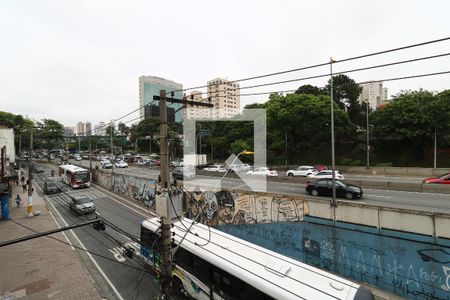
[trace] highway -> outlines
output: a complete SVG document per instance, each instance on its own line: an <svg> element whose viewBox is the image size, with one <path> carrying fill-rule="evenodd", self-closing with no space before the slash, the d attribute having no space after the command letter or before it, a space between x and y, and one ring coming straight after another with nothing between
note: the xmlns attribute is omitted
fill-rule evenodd
<svg viewBox="0 0 450 300"><path fill-rule="evenodd" d="M139 239L141 222L150 216L146 209L98 187L91 187L86 189L74 190L59 181L58 183L63 189L63 193L52 195L42 196L48 207L55 217L60 226L66 226L95 218L95 214L80 216L69 209L70 197L77 194L83 194L92 199L100 216L114 225L125 231L126 235L120 233L115 230L106 222L106 231L97 231L91 226L86 226L71 230L65 233L69 241L74 245L92 252L92 254L76 249L79 256L94 280L97 288L105 299L151 299L157 296L159 287L155 279L138 259L131 259L123 256L123 244L129 245L134 248L137 256L139 252L139 244L129 239L135 237ZM34 174L34 180L37 185L37 189L42 195L43 178L50 176L50 171L57 167L47 164L41 164L45 171L43 174Z"/></svg>
<svg viewBox="0 0 450 300"><path fill-rule="evenodd" d="M389 190L364 188L364 195L362 199L356 201L367 204L388 207L416 210L433 213L450 213L450 194ZM305 191L305 184L297 182L279 182L267 181L267 192L289 195L299 195L307 197L311 197ZM365 180L379 182L384 182L388 181L406 183L421 183L422 178L408 177L403 177L367 175L345 174L346 180ZM139 167L131 166L123 169L114 168L113 172L133 175L151 178L157 178L159 172L159 168ZM251 190L241 179L227 177L221 184L222 187L236 189ZM199 175L197 178L196 186L200 183L204 186L208 186L208 180L215 180L220 179L216 176L205 176ZM85 167L89 167L89 161L75 162ZM249 180L257 182L261 178L255 177ZM324 199L331 199L326 197L320 197ZM343 199L339 199L339 201L348 201ZM285 175L279 174L279 178ZM188 181L186 184L192 185ZM104 170L110 172L112 170ZM95 161L92 165L95 166Z"/></svg>

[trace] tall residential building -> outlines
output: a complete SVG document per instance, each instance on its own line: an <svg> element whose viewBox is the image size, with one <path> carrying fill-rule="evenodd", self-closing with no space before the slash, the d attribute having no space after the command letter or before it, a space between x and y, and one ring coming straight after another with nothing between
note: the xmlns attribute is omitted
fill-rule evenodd
<svg viewBox="0 0 450 300"><path fill-rule="evenodd" d="M76 128L76 132L74 133L78 136L88 136L92 134L92 127L90 122L85 122L87 123L82 122L78 122Z"/></svg>
<svg viewBox="0 0 450 300"><path fill-rule="evenodd" d="M368 102L371 109L375 110L378 105L387 100L387 88L383 88L383 82L372 82L368 83L360 84L360 87L362 87L362 90L358 99L358 103L363 103Z"/></svg>
<svg viewBox="0 0 450 300"><path fill-rule="evenodd" d="M212 104L214 105L214 117L225 118L232 117L240 113L240 91L238 83L234 83L225 79L218 78L207 82L208 87L207 92Z"/></svg>
<svg viewBox="0 0 450 300"><path fill-rule="evenodd" d="M153 96L160 96L160 90L165 90L168 97L170 97L172 92L174 92L174 98L181 99L183 98L182 84L166 79L154 76L139 76L139 95L140 117L141 120L148 117L159 117L159 101L154 101ZM183 113L181 109L182 104L175 104L167 105L167 114L168 122L182 122Z"/></svg>
<svg viewBox="0 0 450 300"><path fill-rule="evenodd" d="M94 126L94 135L105 136L106 134L106 127L107 127L105 122L102 121L95 125Z"/></svg>
<svg viewBox="0 0 450 300"><path fill-rule="evenodd" d="M188 119L193 119L212 118L213 114L213 109L215 108L211 108L200 106L190 106L188 105L185 110L185 117ZM202 92L200 91L191 91L190 96L186 96L187 101L206 102L208 101L205 101L206 96L202 96Z"/></svg>

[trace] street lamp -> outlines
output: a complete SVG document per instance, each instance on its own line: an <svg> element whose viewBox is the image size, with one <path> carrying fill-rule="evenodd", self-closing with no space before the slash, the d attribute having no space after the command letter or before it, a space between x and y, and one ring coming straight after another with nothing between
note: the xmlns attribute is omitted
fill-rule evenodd
<svg viewBox="0 0 450 300"><path fill-rule="evenodd" d="M233 159L233 160L230 165L233 165L235 161L236 161L241 154L247 155L251 155L255 153L253 151L249 151L245 150L241 152ZM221 179L221 181L225 178L228 173L230 169L228 169L225 173Z"/></svg>
<svg viewBox="0 0 450 300"><path fill-rule="evenodd" d="M335 174L335 147L334 140L335 142L334 129L334 109L333 88L333 73L332 66L333 62L335 62L331 56L330 59L330 95L331 101L330 99L331 111L331 132L332 162L332 206L337 207L336 196Z"/></svg>
<svg viewBox="0 0 450 300"><path fill-rule="evenodd" d="M366 126L367 144L367 157L366 168L369 169L370 169L370 146L369 129L369 101L367 98L366 105Z"/></svg>

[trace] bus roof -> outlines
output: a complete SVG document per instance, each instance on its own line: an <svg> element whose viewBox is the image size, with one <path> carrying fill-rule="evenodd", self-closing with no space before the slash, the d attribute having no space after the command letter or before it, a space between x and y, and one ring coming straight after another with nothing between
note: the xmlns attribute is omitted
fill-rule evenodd
<svg viewBox="0 0 450 300"><path fill-rule="evenodd" d="M61 169L69 171L74 173L79 172L88 172L88 170L74 165L68 164L66 165L61 165L59 166Z"/></svg>
<svg viewBox="0 0 450 300"><path fill-rule="evenodd" d="M181 245L185 249L246 282L275 299L354 299L356 293L364 299L373 299L371 293L355 283L330 273L256 245L205 225L197 223L192 227ZM183 224L175 221L172 230L177 245L185 235L187 230L193 221L189 219L183 218ZM145 220L142 225L151 230L156 231L160 225L156 218Z"/></svg>

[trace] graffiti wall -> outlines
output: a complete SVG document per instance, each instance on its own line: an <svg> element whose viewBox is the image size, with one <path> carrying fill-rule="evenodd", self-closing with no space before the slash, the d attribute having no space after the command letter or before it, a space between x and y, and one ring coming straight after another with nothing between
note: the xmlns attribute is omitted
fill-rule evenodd
<svg viewBox="0 0 450 300"><path fill-rule="evenodd" d="M308 209L303 197L277 197L262 193L248 193L223 190L217 192L207 191L190 192L187 196L189 205L188 208L187 217L198 220L203 223L213 226L228 224L250 224L274 222L295 221L300 221Z"/></svg>
<svg viewBox="0 0 450 300"><path fill-rule="evenodd" d="M155 203L155 194L156 182L154 179L150 179L133 176L114 173L106 172L98 171L93 173L93 180L98 184L110 190L115 193L143 202L147 206L154 209Z"/></svg>
<svg viewBox="0 0 450 300"><path fill-rule="evenodd" d="M411 299L450 299L450 251L448 247L366 233L323 225L305 222L285 222L281 223L242 225L236 225L218 226L221 230L272 250L316 266L322 269L331 271L352 279L365 282L383 289Z"/></svg>

